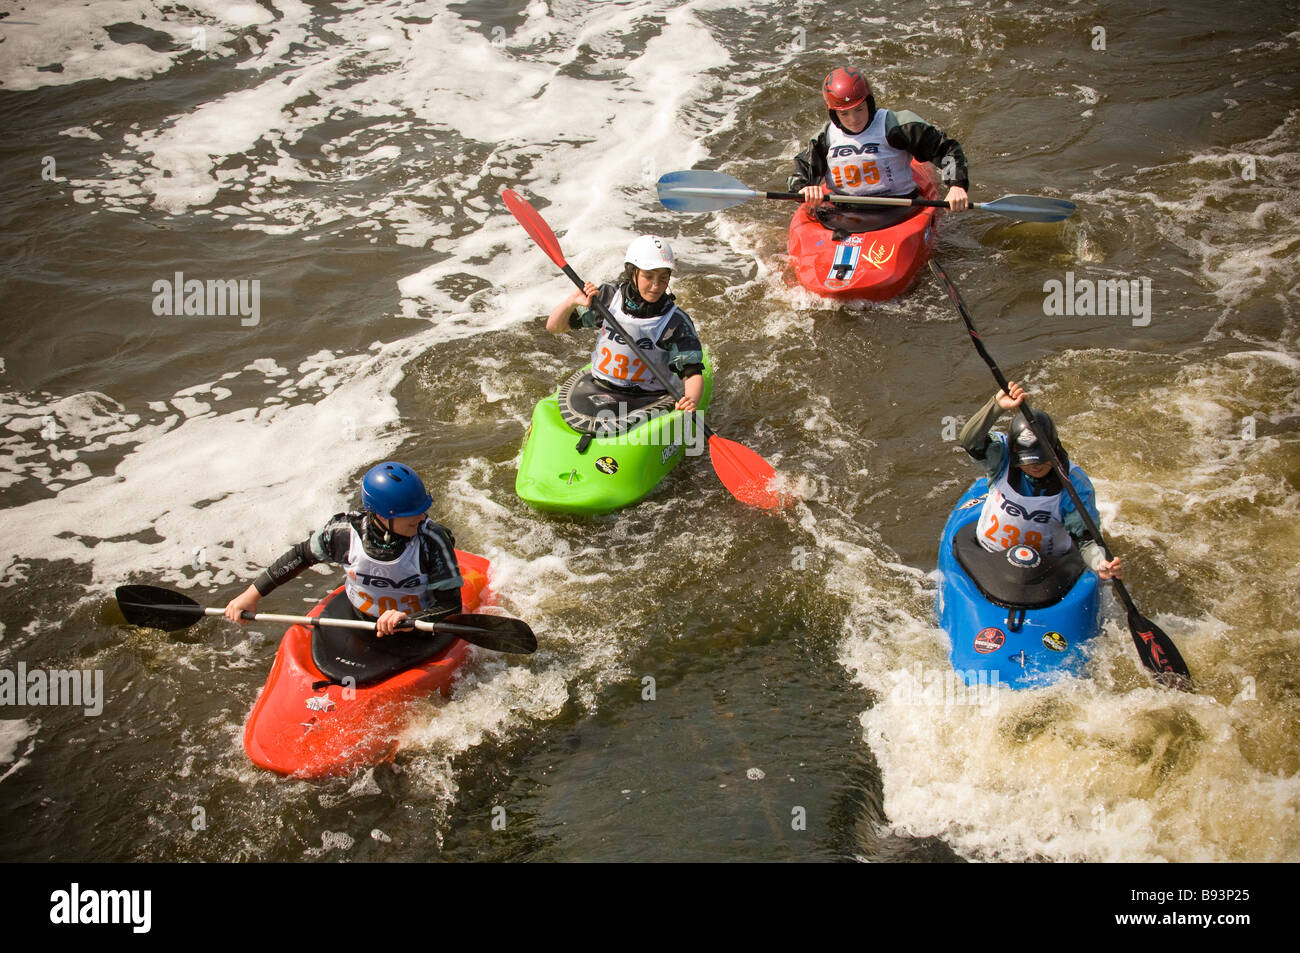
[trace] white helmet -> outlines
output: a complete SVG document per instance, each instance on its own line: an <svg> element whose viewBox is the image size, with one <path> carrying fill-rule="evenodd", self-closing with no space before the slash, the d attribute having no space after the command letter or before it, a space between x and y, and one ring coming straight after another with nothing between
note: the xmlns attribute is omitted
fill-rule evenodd
<svg viewBox="0 0 1300 953"><path fill-rule="evenodd" d="M662 239L651 235L644 235L634 240L627 249L625 261L642 270L653 270L661 268L675 269L675 259L669 244Z"/></svg>

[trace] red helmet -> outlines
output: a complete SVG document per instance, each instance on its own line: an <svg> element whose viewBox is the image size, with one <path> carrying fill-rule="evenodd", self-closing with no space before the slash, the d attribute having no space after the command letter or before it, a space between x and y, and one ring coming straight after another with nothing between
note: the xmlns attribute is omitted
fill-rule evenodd
<svg viewBox="0 0 1300 953"><path fill-rule="evenodd" d="M872 92L864 76L855 68L847 67L836 69L826 77L823 86L823 97L828 108L837 111L850 109L862 103Z"/></svg>

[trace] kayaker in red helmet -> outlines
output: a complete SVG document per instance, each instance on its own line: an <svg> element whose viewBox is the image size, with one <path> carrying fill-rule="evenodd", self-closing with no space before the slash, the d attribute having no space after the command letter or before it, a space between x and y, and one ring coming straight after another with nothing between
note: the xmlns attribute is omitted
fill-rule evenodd
<svg viewBox="0 0 1300 953"><path fill-rule="evenodd" d="M703 349L692 321L666 290L676 263L671 249L664 239L646 234L634 240L626 251L624 272L616 283L597 286L590 282L558 304L548 317L547 330L557 334L579 327L600 328L591 358L592 376L598 385L613 392L664 393L664 389L644 362L654 360L661 373L676 373L683 383L683 397L676 402L675 409L688 412L696 410L703 391ZM593 296L597 296L624 328L638 340L624 343L611 329L604 327L599 312L591 308Z"/></svg>
<svg viewBox="0 0 1300 953"><path fill-rule="evenodd" d="M838 194L913 197L917 191L910 167L910 158L935 164L944 171L944 180L950 187L944 199L953 211L969 208L967 189L969 184L966 159L959 143L914 113L877 108L871 88L861 72L851 67L840 67L831 72L823 82L823 95L830 121L812 141L809 148L796 157L796 172L788 179L788 190L802 193L805 203L818 206L831 191Z"/></svg>
<svg viewBox="0 0 1300 953"><path fill-rule="evenodd" d="M376 636L391 636L409 618L433 619L462 611L460 575L451 532L427 518L432 501L417 473L399 462L389 461L371 468L362 480L363 512L342 513L332 517L322 529L281 556L225 608L225 618L247 625L240 612L256 613L260 599L315 564L326 561L343 565L346 575L344 593L328 602L320 618L350 618L376 622ZM329 630L356 638L353 630L338 630ZM424 633L414 633L413 638L424 638Z"/></svg>
<svg viewBox="0 0 1300 953"><path fill-rule="evenodd" d="M998 552L1025 544L1045 556L1060 555L1076 544L1085 564L1103 579L1123 578L1123 568L1119 556L1107 561L1100 545L1092 537L1044 450L1025 421L1022 413L1017 413L1008 434L990 432L990 428L1003 411L1016 411L1026 394L1016 382L1008 380L1009 394L1000 390L965 425L959 438L963 447L986 471L990 489L977 526L976 538L985 549ZM1050 443L1082 501L1096 524L1100 525L1093 486L1083 469L1072 463L1057 437L1055 425L1046 413L1034 409L1035 423Z"/></svg>

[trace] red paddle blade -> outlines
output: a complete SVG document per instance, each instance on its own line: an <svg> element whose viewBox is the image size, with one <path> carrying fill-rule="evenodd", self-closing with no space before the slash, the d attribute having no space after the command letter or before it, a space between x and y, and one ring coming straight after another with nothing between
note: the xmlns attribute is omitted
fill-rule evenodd
<svg viewBox="0 0 1300 953"><path fill-rule="evenodd" d="M536 243L548 256L556 266L562 269L566 268L566 262L558 241L551 228L534 208L516 192L510 189L504 189L502 193L503 200L510 211Z"/></svg>
<svg viewBox="0 0 1300 953"><path fill-rule="evenodd" d="M711 433L709 437L710 458L719 479L735 498L748 505L766 509L774 509L782 506L782 501L770 487L776 472L760 455L740 444Z"/></svg>

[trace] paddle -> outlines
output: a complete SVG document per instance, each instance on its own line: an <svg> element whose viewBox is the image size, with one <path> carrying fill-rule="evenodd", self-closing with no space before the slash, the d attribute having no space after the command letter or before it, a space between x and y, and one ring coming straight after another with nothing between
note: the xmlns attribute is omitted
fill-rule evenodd
<svg viewBox="0 0 1300 953"><path fill-rule="evenodd" d="M701 422L709 442L711 461L720 480L736 499L751 506L770 509L780 506L782 502L769 486L776 472L761 456L741 444L721 438L705 423ZM536 243L579 289L584 288L584 282L567 262L551 228L533 207L513 190L507 189L502 192L503 200L511 212ZM661 385L677 400L682 399L682 388L651 361L646 361L647 366ZM604 321L626 341L633 340L599 299L592 300Z"/></svg>
<svg viewBox="0 0 1300 953"><path fill-rule="evenodd" d="M1142 665L1155 674L1157 683L1187 691L1192 690L1190 671L1173 642L1156 624L1141 615L1122 581L1112 577L1111 582L1117 595L1127 610L1127 621ZM1037 427L1027 399L1022 399L1020 410L1040 446L1044 447L1064 487L1089 530L1109 561L1113 556L1097 525L1084 505L1054 449ZM1002 392L1009 393L1009 383L985 348L975 328L958 290L938 263L932 258L929 263L932 270L945 286L963 320L978 353L991 370Z"/></svg>
<svg viewBox="0 0 1300 953"><path fill-rule="evenodd" d="M803 201L803 196L796 192L767 192L752 190L735 178L719 172L689 170L668 173L658 180L659 199L664 206L673 211L706 212L724 209L755 198ZM1038 222L1055 222L1065 219L1076 210L1075 204L1069 201L1024 195L1008 195L989 202L971 203L969 208L992 212L1021 221ZM831 193L825 197L835 203L848 204L947 208L947 202L936 200L867 196L854 196Z"/></svg>
<svg viewBox="0 0 1300 953"><path fill-rule="evenodd" d="M174 631L186 629L204 617L225 615L223 609L203 607L181 593L159 587L143 585L118 586L115 595L124 617L131 625ZM501 616L474 614L454 614L436 622L413 620L411 625L422 631L454 634L467 642L495 651L529 655L537 649L537 640L529 626L520 620ZM300 616L243 612L242 618L249 621L296 623L310 626L320 622L331 626L375 630L375 623L362 620L344 619L316 619Z"/></svg>

